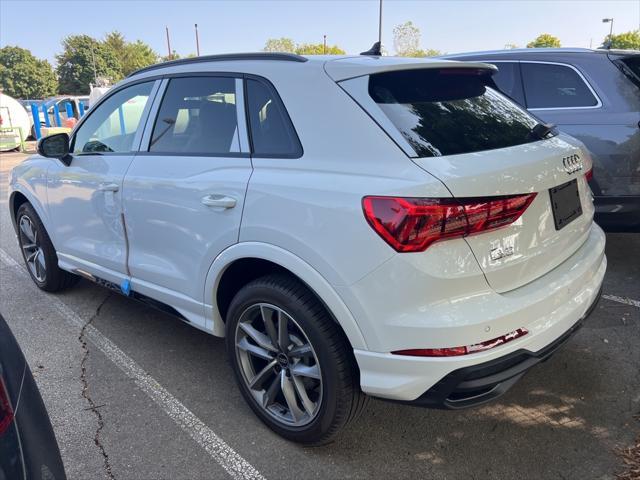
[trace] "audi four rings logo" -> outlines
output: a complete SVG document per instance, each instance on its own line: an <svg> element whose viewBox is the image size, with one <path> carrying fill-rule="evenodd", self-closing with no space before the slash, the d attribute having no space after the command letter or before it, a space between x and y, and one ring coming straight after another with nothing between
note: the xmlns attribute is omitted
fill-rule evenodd
<svg viewBox="0 0 640 480"><path fill-rule="evenodd" d="M583 169L583 162L578 153L570 156L564 157L562 161L564 170L568 174L572 174L579 171Z"/></svg>

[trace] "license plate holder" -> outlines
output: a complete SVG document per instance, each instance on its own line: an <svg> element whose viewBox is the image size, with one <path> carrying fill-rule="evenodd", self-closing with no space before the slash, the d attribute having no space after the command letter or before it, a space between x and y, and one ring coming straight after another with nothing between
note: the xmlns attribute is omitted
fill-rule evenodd
<svg viewBox="0 0 640 480"><path fill-rule="evenodd" d="M579 217L582 213L582 209L577 182L577 178L561 185L549 189L550 198L554 220L556 230L560 230Z"/></svg>

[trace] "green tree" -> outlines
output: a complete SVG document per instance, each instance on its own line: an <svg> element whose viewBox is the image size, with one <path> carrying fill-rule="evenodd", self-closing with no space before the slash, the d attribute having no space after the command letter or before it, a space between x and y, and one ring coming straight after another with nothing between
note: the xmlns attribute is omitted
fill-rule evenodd
<svg viewBox="0 0 640 480"><path fill-rule="evenodd" d="M58 83L54 72L50 64L45 60L40 60L33 56L29 50L15 46L6 46L0 49L0 88L8 95L18 98L42 98L54 95L57 91Z"/></svg>
<svg viewBox="0 0 640 480"><path fill-rule="evenodd" d="M393 30L394 45L397 55L402 56L420 56L416 54L420 51L420 38L421 36L420 29L410 21L408 21L402 24L396 25Z"/></svg>
<svg viewBox="0 0 640 480"><path fill-rule="evenodd" d="M90 89L89 84L95 82L95 76L103 77L113 81L119 80L122 76L122 66L112 48L87 35L73 35L65 38L62 43L63 52L56 56L58 66L57 71L59 78L59 92L70 94L88 94Z"/></svg>
<svg viewBox="0 0 640 480"><path fill-rule="evenodd" d="M605 38L604 45L608 45L608 48L617 49L627 49L640 50L640 30L636 30L623 33L610 37L609 35Z"/></svg>
<svg viewBox="0 0 640 480"><path fill-rule="evenodd" d="M173 49L171 55L161 56L159 59L160 62L164 62L174 60L180 59L182 57L174 50Z"/></svg>
<svg viewBox="0 0 640 480"><path fill-rule="evenodd" d="M408 57L432 57L439 56L443 53L441 51L434 49L429 49L425 50L421 49L418 49L413 51L405 53L403 56Z"/></svg>
<svg viewBox="0 0 640 480"><path fill-rule="evenodd" d="M139 40L135 42L127 42L124 36L119 31L113 31L106 36L103 43L112 50L121 65L121 69L120 73L121 77L125 77L134 71L158 62L158 54L152 50L150 46Z"/></svg>
<svg viewBox="0 0 640 480"><path fill-rule="evenodd" d="M531 42L527 44L527 48L557 48L561 47L561 43L558 38L549 34L546 33L539 35L536 39Z"/></svg>
<svg viewBox="0 0 640 480"><path fill-rule="evenodd" d="M278 52L295 53L296 47L295 43L292 39L283 37L277 39L271 38L266 41L263 51L268 52Z"/></svg>
<svg viewBox="0 0 640 480"><path fill-rule="evenodd" d="M321 55L325 54L330 55L344 55L346 52L341 48L336 45L331 46L327 45L325 53L324 45L323 43L311 44L312 43L298 44L295 49L295 53L302 55Z"/></svg>

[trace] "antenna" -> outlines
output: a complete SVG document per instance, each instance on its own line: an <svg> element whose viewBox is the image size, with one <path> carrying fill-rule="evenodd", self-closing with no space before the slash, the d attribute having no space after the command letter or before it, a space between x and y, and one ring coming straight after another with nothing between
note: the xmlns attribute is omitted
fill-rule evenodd
<svg viewBox="0 0 640 480"><path fill-rule="evenodd" d="M382 44L381 42L382 36L382 6L383 0L379 0L379 10L378 41L374 43L372 47L368 50L360 53L360 55L375 56L382 56L381 48Z"/></svg>

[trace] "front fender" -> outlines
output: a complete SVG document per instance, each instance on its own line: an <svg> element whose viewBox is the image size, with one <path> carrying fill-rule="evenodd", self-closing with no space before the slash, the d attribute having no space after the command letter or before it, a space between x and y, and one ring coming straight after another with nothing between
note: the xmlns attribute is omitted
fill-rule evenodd
<svg viewBox="0 0 640 480"><path fill-rule="evenodd" d="M221 278L226 269L236 260L247 258L255 258L270 261L290 271L306 284L326 305L342 328L353 348L367 350L366 342L352 314L340 297L327 281L310 265L290 252L274 245L258 242L242 242L229 247L217 256L209 269L205 283L205 314L208 320L213 321L213 334L221 337L225 335L224 323L217 306L215 295Z"/></svg>
<svg viewBox="0 0 640 480"><path fill-rule="evenodd" d="M52 234L51 221L46 204L47 194L47 171L49 166L49 162L39 163L26 161L14 168L11 173L9 204L10 212L13 225L17 233L16 219L14 215L14 208L17 196L19 194L23 195L36 211L49 235L54 246L56 245L55 239Z"/></svg>

